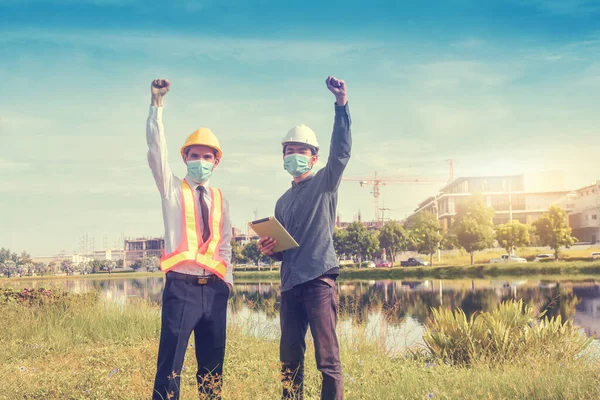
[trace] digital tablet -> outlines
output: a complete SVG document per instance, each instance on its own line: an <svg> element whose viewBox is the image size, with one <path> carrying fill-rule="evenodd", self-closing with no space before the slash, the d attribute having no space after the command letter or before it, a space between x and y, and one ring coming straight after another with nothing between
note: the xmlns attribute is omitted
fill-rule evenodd
<svg viewBox="0 0 600 400"><path fill-rule="evenodd" d="M269 217L250 222L249 227L261 237L269 237L276 240L277 244L273 250L275 252L279 252L298 247L300 246L295 240L280 223L275 217Z"/></svg>

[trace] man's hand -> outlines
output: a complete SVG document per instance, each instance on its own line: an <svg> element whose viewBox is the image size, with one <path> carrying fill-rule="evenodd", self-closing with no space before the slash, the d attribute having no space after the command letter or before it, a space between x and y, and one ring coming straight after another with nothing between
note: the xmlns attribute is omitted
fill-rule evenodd
<svg viewBox="0 0 600 400"><path fill-rule="evenodd" d="M170 90L170 83L168 79L157 79L152 82L151 87L151 91L152 97L151 102L152 106L157 107L162 107L162 99L165 94Z"/></svg>
<svg viewBox="0 0 600 400"><path fill-rule="evenodd" d="M269 237L261 237L258 242L258 249L266 256L271 256L276 253L273 250L277 244L277 242L273 239Z"/></svg>
<svg viewBox="0 0 600 400"><path fill-rule="evenodd" d="M326 84L329 90L334 94L336 98L336 102L338 106L344 106L347 102L346 85L344 80L338 79L330 75L326 80Z"/></svg>

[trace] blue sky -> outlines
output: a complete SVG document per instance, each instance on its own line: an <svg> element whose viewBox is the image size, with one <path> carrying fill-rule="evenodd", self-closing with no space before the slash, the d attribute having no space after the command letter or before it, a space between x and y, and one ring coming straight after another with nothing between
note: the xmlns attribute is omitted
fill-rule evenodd
<svg viewBox="0 0 600 400"><path fill-rule="evenodd" d="M328 74L347 80L353 123L354 147L346 177L370 176L377 170L381 176L448 178L446 159L455 159L455 176L563 170L568 187L573 189L600 178L600 112L600 2L580 0L521 0L489 1L463 0L404 2L378 1L281 2L277 1L180 1L153 3L135 0L0 0L0 79L3 89L0 104L0 246L41 255L77 250L82 234L95 238L95 249L102 249L105 238L110 246L121 237L163 235L160 200L146 161L145 128L151 79L167 76L173 83L165 102L164 118L172 170L181 177L186 170L176 152L187 135L201 125L211 127L221 139L225 155L212 180L230 199L234 225L243 229L256 210L259 216L271 215L276 200L291 180L282 167L279 141L290 127L303 122L315 129L327 155L333 116L333 98L323 83ZM393 218L403 218L425 197L436 192L438 186L391 184L382 188L381 200ZM342 182L338 210L344 220L352 220L359 210L367 220L374 216L371 191L353 182Z"/></svg>

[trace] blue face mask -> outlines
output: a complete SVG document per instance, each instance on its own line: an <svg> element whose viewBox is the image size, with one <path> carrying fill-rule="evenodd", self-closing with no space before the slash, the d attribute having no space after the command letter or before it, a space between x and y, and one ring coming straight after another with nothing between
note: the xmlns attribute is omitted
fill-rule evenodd
<svg viewBox="0 0 600 400"><path fill-rule="evenodd" d="M198 183L203 183L207 181L211 177L214 164L209 162L199 160L197 161L189 161L187 165L188 176L194 181Z"/></svg>
<svg viewBox="0 0 600 400"><path fill-rule="evenodd" d="M284 166L285 170L293 176L296 177L300 176L311 170L309 163L310 157L305 155L299 154L292 154L284 157Z"/></svg>

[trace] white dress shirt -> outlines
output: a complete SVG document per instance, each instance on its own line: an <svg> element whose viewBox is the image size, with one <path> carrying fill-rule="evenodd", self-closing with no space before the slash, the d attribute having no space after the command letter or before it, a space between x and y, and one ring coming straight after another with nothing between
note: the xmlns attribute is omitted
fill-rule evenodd
<svg viewBox="0 0 600 400"><path fill-rule="evenodd" d="M172 173L168 164L166 141L164 135L164 127L162 121L162 107L151 107L147 121L148 162L151 169L162 200L162 208L165 231L165 250L168 255L178 247L182 238L183 223L182 218L182 197L181 180ZM231 260L231 226L228 202L223 198L223 228L221 245L216 249L218 254L227 264L226 282L233 286L233 280ZM185 262L171 269L173 271L185 274L202 276L212 274L190 262ZM197 189L199 185L187 176L184 178L193 190L195 202L199 202ZM210 210L212 200L208 188L208 181L204 185L207 189L204 196L207 205ZM203 229L202 223L200 224L201 232ZM197 211L201 213L200 206ZM202 221L202 215L198 216Z"/></svg>

